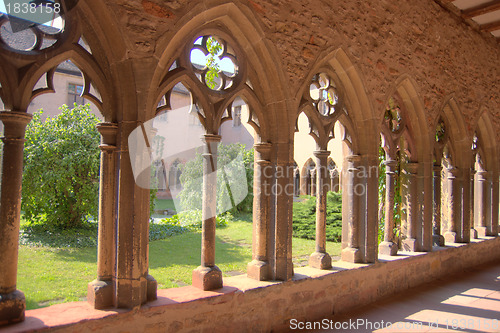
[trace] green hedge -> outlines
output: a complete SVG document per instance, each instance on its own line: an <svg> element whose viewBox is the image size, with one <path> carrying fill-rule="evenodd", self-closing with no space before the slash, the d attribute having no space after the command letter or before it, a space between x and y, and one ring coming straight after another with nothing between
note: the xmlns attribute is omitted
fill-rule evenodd
<svg viewBox="0 0 500 333"><path fill-rule="evenodd" d="M316 197L310 196L301 196L302 202L294 202L293 207L293 233L294 237L309 239L315 239L316 207ZM328 241L341 242L342 226L342 198L341 193L332 192L328 192L327 199L326 237Z"/></svg>

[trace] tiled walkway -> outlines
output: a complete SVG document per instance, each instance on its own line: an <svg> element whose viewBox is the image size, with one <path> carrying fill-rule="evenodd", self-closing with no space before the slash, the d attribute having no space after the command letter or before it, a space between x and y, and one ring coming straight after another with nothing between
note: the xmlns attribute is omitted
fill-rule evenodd
<svg viewBox="0 0 500 333"><path fill-rule="evenodd" d="M500 332L500 263L477 267L461 275L435 281L421 286L342 316L336 316L322 321L323 328L330 327L334 329L316 330L316 332L455 332Z"/></svg>

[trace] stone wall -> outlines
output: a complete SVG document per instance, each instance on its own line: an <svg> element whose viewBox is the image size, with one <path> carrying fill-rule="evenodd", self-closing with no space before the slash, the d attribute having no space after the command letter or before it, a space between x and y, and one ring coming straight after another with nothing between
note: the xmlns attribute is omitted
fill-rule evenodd
<svg viewBox="0 0 500 333"><path fill-rule="evenodd" d="M296 96L310 69L329 51L339 48L345 49L354 65L362 74L365 88L378 115L382 117L386 102L395 87L396 78L406 73L416 82L427 113L427 121L430 129L447 96L453 95L458 101L471 136L481 112L485 110L491 112L497 135L497 141L500 141L500 101L498 95L500 84L499 64L500 60L499 45L493 38L482 36L432 0L395 2L390 0L373 1L309 0L300 1L264 0L235 1L237 6L247 7L248 13L256 17L267 38L275 47L290 88L290 96ZM224 1L173 1L166 3L158 0L138 1L124 1L107 0L128 45L133 52L127 52L130 58L148 57L155 53L158 41L163 36L170 36L191 17Z"/></svg>
<svg viewBox="0 0 500 333"><path fill-rule="evenodd" d="M475 240L469 245L456 244L427 254L404 252L397 257L382 257L378 263L370 265L335 262L331 271L323 271L307 267L296 268L294 280L285 283L255 281L243 275L224 279L225 288L212 292L202 291L191 286L158 291L158 300L132 311L120 310L98 311L85 302L66 303L26 312L26 322L0 329L1 333L39 330L48 331L70 330L74 332L174 332L181 330L189 332L210 332L216 328L219 332L276 331L289 327L290 319L312 320L330 317L376 301L438 278L459 273L476 265L500 260L500 237L488 239Z"/></svg>

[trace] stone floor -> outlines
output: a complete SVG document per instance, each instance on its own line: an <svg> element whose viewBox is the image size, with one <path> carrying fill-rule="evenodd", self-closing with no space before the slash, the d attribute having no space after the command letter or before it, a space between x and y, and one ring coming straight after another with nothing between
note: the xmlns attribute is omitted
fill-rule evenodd
<svg viewBox="0 0 500 333"><path fill-rule="evenodd" d="M318 330L309 330L313 332L434 332L500 332L500 263L480 266L461 275L440 279L371 305L347 314L326 319L320 322L325 325ZM392 326L386 327L391 322Z"/></svg>

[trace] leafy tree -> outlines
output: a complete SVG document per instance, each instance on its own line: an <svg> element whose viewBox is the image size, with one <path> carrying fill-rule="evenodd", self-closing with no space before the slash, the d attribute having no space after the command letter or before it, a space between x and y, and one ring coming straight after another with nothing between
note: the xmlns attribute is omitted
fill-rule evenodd
<svg viewBox="0 0 500 333"><path fill-rule="evenodd" d="M96 128L100 120L90 112L90 105L76 106L72 109L64 105L60 108L61 112L58 116L41 121L42 110L34 114L33 120L27 127L24 157L24 166L22 208L26 219L33 222L37 221L49 226L64 229L83 226L90 216L96 217L98 206L100 139L100 135Z"/></svg>
<svg viewBox="0 0 500 333"><path fill-rule="evenodd" d="M218 55L222 50L222 46L214 37L209 37L207 40L207 48L209 52L207 59L207 63L206 64L208 68L205 79L207 86L212 89L215 89L217 85L216 81L219 77L220 68L218 63L216 60L216 56L218 59Z"/></svg>
<svg viewBox="0 0 500 333"><path fill-rule="evenodd" d="M231 198L232 203L237 205L229 210L234 213L237 212L251 212L253 200L253 167L254 157L253 150L246 150L244 144L220 144L218 149L217 170L217 210L221 213L225 211L228 205L227 198ZM189 161L181 167L182 172L180 179L183 188L179 194L180 202L183 209L200 209L202 206L202 190L203 178L202 155L198 152L193 160ZM235 192L241 193L245 191L249 192L242 202L232 202ZM235 178L242 174L243 171L246 176L246 182L242 182ZM243 165L236 163L231 164L231 162L237 160L238 155L242 156ZM227 187L228 183L230 183L231 187ZM223 167L231 165L226 169Z"/></svg>

